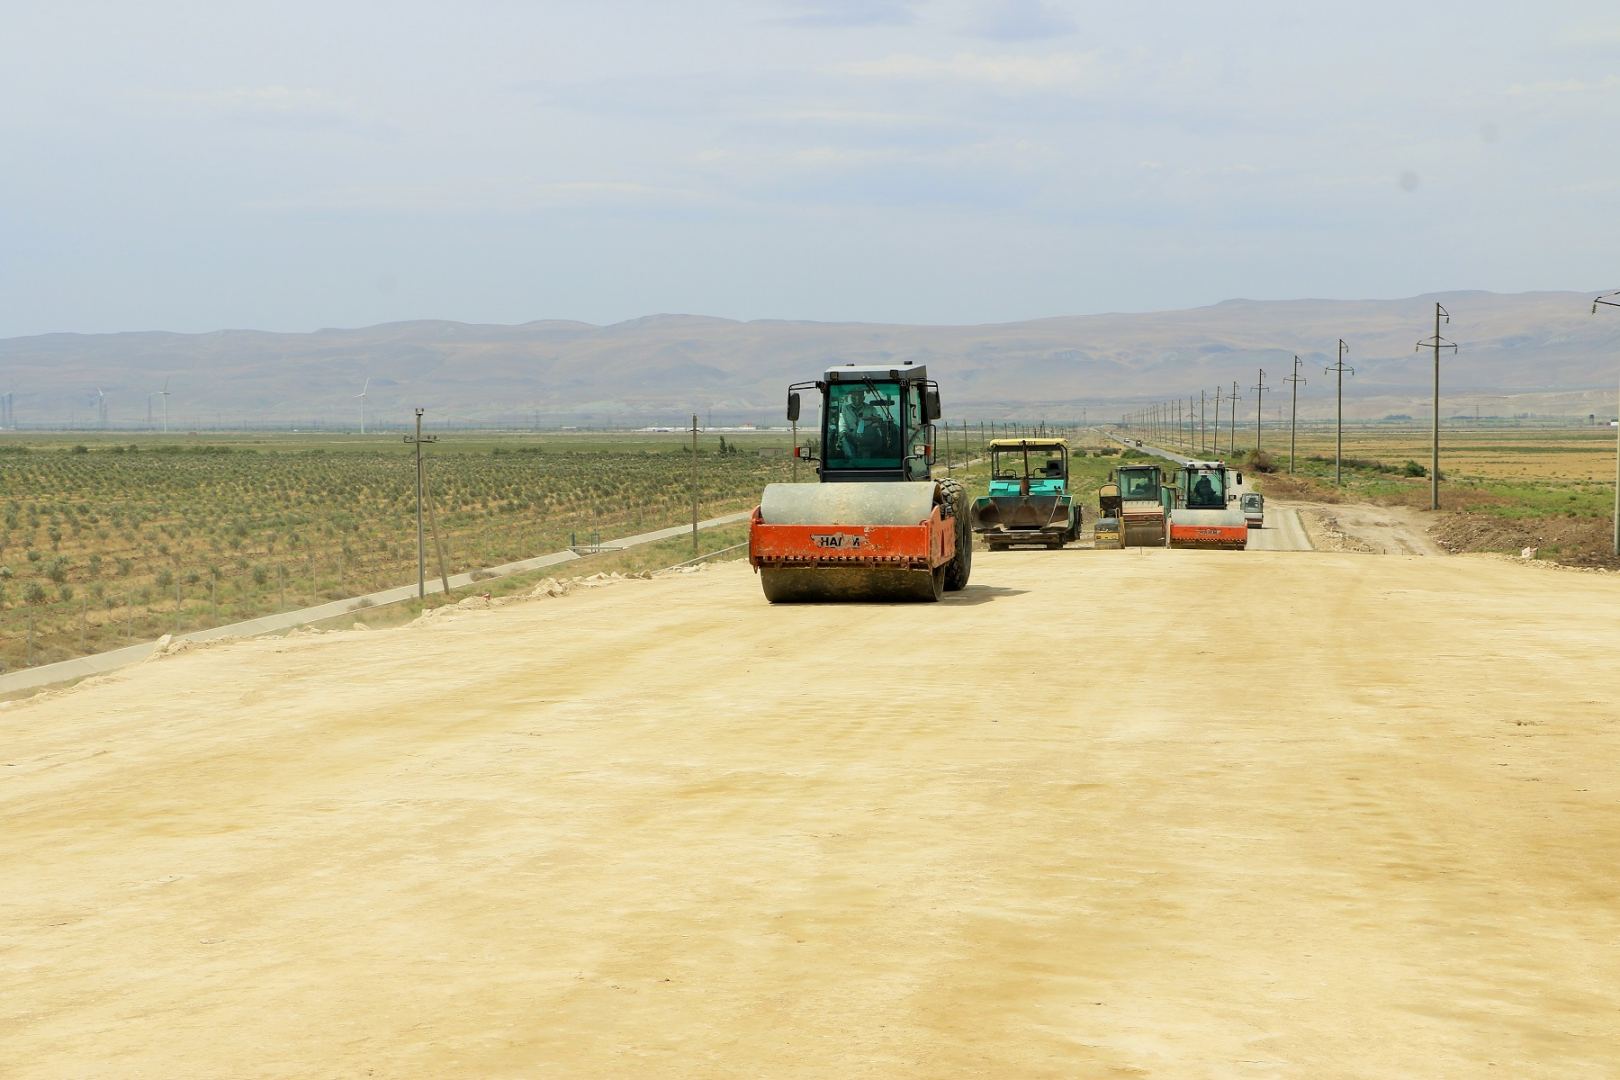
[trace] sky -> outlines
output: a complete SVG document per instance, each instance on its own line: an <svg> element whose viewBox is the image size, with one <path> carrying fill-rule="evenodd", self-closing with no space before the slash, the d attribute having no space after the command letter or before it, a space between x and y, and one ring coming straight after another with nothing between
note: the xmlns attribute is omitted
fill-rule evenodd
<svg viewBox="0 0 1620 1080"><path fill-rule="evenodd" d="M1620 13L1597 3L1118 4L1045 0L706 0L201 3L8 3L0 57L0 337L63 331L260 329L298 331L428 317L503 324L555 317L603 324L665 311L756 318L959 324L1096 312L1177 309L1232 299L1397 297L1453 289L1515 290L1620 288Z"/></svg>

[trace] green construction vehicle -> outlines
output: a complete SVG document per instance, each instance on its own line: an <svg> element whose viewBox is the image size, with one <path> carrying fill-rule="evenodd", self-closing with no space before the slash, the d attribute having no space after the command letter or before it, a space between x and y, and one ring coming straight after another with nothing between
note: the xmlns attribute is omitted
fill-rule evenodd
<svg viewBox="0 0 1620 1080"><path fill-rule="evenodd" d="M990 442L991 472L988 494L977 499L973 506L973 528L991 550L1002 550L1018 544L1060 548L1079 537L1081 529L1081 510L1068 491L1069 450L1066 440L1054 438L995 439Z"/></svg>

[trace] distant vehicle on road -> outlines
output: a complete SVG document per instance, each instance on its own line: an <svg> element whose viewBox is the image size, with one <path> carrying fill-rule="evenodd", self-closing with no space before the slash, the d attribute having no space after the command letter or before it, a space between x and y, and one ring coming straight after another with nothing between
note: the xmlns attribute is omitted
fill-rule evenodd
<svg viewBox="0 0 1620 1080"><path fill-rule="evenodd" d="M1264 496L1256 492L1247 492L1241 496L1240 505L1248 528L1262 528L1264 516Z"/></svg>

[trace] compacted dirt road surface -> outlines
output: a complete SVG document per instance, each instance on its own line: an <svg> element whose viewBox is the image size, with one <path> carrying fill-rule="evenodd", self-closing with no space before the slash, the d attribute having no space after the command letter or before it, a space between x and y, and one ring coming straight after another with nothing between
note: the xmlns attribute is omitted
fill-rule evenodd
<svg viewBox="0 0 1620 1080"><path fill-rule="evenodd" d="M1315 546L1327 551L1357 551L1367 553L1442 556L1448 553L1433 539L1428 530L1434 516L1406 507L1385 507L1368 504L1335 504L1304 502L1289 502L1306 521Z"/></svg>
<svg viewBox="0 0 1620 1080"><path fill-rule="evenodd" d="M746 566L613 586L389 631L243 643L161 659L58 695L0 709L0 1062L7 1077L1591 1077L1615 1075L1620 1046L1620 579L1477 559L1141 550L981 554L970 589L940 605L768 608Z"/></svg>

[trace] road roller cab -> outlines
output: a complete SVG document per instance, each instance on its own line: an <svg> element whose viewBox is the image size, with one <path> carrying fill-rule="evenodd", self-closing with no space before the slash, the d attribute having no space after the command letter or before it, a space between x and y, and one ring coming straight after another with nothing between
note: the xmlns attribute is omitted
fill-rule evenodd
<svg viewBox="0 0 1620 1080"><path fill-rule="evenodd" d="M1238 497L1232 488L1242 482L1240 473L1233 482L1229 468L1222 462L1189 460L1180 467L1170 519L1169 543L1172 548L1209 548L1241 550L1247 546L1248 527L1243 511L1234 505Z"/></svg>
<svg viewBox="0 0 1620 1080"><path fill-rule="evenodd" d="M767 485L750 523L749 560L761 576L765 597L773 602L836 600L939 599L944 591L964 588L970 571L971 545L964 491L955 479L933 479L935 421L942 416L938 389L923 366L847 366L829 368L822 379L789 387L787 418L797 424L806 394L813 392L819 405L820 459L794 448L795 456L815 462L819 483Z"/></svg>
<svg viewBox="0 0 1620 1080"><path fill-rule="evenodd" d="M790 422L799 420L805 393L813 391L820 401L821 458L815 463L821 483L850 482L929 481L933 462L934 421L942 415L937 384L927 378L926 366L903 365L899 368L849 365L829 368L821 380L790 385L787 415Z"/></svg>
<svg viewBox="0 0 1620 1080"><path fill-rule="evenodd" d="M1119 465L1114 471L1111 484L1118 489L1113 497L1118 501L1111 507L1105 504L1103 508L1105 514L1117 510L1123 529L1123 546L1163 546L1166 538L1164 492L1160 467L1153 464Z"/></svg>

